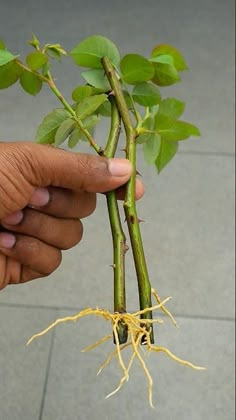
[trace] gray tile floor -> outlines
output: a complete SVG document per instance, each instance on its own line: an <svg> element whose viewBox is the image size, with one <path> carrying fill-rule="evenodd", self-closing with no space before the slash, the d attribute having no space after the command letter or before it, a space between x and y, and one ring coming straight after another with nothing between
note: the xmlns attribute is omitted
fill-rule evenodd
<svg viewBox="0 0 236 420"><path fill-rule="evenodd" d="M153 373L155 411L150 410L146 400L146 383L138 366L134 369L129 381L121 392L108 400L104 398L115 386L119 378L119 370L114 362L101 376L96 377L96 371L108 352L109 345L87 354L79 353L86 345L105 334L106 324L88 318L75 325L63 325L28 347L24 346L28 337L62 314L70 314L86 306L110 307L112 300L112 286L102 293L103 287L111 284L110 232L107 221L99 222L104 219L105 205L103 197L99 198L97 212L84 222L85 228L84 240L79 246L65 254L62 266L50 279L37 281L17 287L9 287L0 293L0 420L94 420L98 418L123 420L150 418L185 420L232 420L234 415L234 143L233 50L234 0L181 0L177 2L173 0L120 1L113 4L107 0L81 2L73 0L42 1L38 2L25 0L23 6L15 0L0 0L0 37L5 39L11 50L19 52L33 30L43 42L58 41L69 49L88 34L100 33L109 37L120 46L122 52L136 51L146 54L155 43L169 42L180 48L188 59L190 70L183 77L183 83L166 91L166 95L177 95L187 102L186 118L199 125L202 135L201 139L183 143L178 156L159 178L151 168L146 168L140 155L138 164L147 188L145 200L138 204L139 214L147 221L142 227L149 269L153 284L162 296L174 296L170 308L177 317L180 328L176 330L168 326L168 322L158 328L156 335L160 344L168 345L176 354L208 368L203 372L194 372L158 355L149 357L149 365ZM46 112L56 105L54 98L45 91L37 99L21 95L18 86L0 93L1 140L33 139L36 126ZM66 95L79 82L76 68L62 63L57 71L58 82ZM128 305L130 310L135 310L137 303L133 268L131 264L128 268ZM101 142L104 137L105 125L96 132ZM89 256L93 246L93 259Z"/></svg>

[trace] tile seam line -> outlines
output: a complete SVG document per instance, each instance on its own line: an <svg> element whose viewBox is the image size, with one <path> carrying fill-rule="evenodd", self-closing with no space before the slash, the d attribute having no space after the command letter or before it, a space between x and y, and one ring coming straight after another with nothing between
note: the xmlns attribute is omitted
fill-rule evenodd
<svg viewBox="0 0 236 420"><path fill-rule="evenodd" d="M226 152L202 151L185 151L181 150L177 153L180 155L190 155L195 156L193 155L204 156L221 157L235 158L235 153L233 152Z"/></svg>
<svg viewBox="0 0 236 420"><path fill-rule="evenodd" d="M48 383L50 372L50 370L52 359L53 350L55 337L55 330L53 330L51 336L50 346L49 351L46 369L43 387L41 402L40 407L38 420L43 420L44 414L44 410L45 404L46 394Z"/></svg>
<svg viewBox="0 0 236 420"><path fill-rule="evenodd" d="M84 307L75 308L77 307L55 306L49 306L26 304L20 304L8 303L4 302L6 303L0 303L0 308L3 307L15 308L30 309L38 309L54 311L68 311L79 312L86 308ZM233 317L214 316L200 315L192 314L194 315L186 314L180 314L176 313L174 314L173 314L176 318L189 319L216 321L220 321L235 322L235 318ZM157 315L160 316L166 316L161 313Z"/></svg>

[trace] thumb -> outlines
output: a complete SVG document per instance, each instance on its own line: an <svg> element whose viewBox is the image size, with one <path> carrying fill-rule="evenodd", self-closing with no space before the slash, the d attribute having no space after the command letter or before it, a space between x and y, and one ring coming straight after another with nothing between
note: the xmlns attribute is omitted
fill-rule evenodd
<svg viewBox="0 0 236 420"><path fill-rule="evenodd" d="M55 148L51 146L39 145L32 143L14 143L9 146L11 146L18 149L19 157L22 164L21 171L28 182L32 185L39 187L53 186L58 187L68 188L76 190L82 190L90 192L103 192L115 189L128 181L132 172L132 167L130 163L127 159L108 159L103 157L86 154L74 153ZM17 150L15 150L13 155L17 156ZM19 165L19 158L16 163Z"/></svg>

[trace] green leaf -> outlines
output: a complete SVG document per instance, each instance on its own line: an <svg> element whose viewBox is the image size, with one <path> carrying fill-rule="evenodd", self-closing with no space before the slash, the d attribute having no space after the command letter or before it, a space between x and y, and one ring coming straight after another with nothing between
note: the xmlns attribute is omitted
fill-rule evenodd
<svg viewBox="0 0 236 420"><path fill-rule="evenodd" d="M192 136L200 136L200 132L198 128L192 124L182 121L176 120L161 114L157 114L155 121L155 128L161 136L163 140L170 140L175 141L184 140Z"/></svg>
<svg viewBox="0 0 236 420"><path fill-rule="evenodd" d="M68 146L69 148L73 148L77 145L79 141L87 141L87 138L79 127L76 127L71 133L68 140ZM89 131L92 136L93 134L93 128L97 123L100 119L99 116L95 115L93 115L91 116L86 118L83 122L84 127Z"/></svg>
<svg viewBox="0 0 236 420"><path fill-rule="evenodd" d="M136 139L136 143L139 144L143 144L147 142L153 138L153 134L155 133L151 132L145 131L138 135L138 137Z"/></svg>
<svg viewBox="0 0 236 420"><path fill-rule="evenodd" d="M144 157L146 161L148 164L152 164L155 163L159 153L161 144L161 137L159 134L155 133L153 133L147 141L143 143L143 149Z"/></svg>
<svg viewBox="0 0 236 420"><path fill-rule="evenodd" d="M92 88L89 86L77 86L72 92L72 99L76 102L80 102L84 99L92 95Z"/></svg>
<svg viewBox="0 0 236 420"><path fill-rule="evenodd" d="M138 144L142 144L148 141L153 137L154 131L154 116L151 114L149 114L142 122L141 127L139 127L140 133L136 139L136 143Z"/></svg>
<svg viewBox="0 0 236 420"><path fill-rule="evenodd" d="M135 86L132 92L132 94L134 101L143 106L148 107L155 105L160 103L161 99L161 95L159 89L155 86L150 83L146 82L144 82Z"/></svg>
<svg viewBox="0 0 236 420"><path fill-rule="evenodd" d="M35 37L34 33L32 33L32 39L29 41L27 42L35 48L38 49L40 47L40 43L36 36Z"/></svg>
<svg viewBox="0 0 236 420"><path fill-rule="evenodd" d="M31 70L37 70L41 68L47 63L48 60L47 55L39 51L34 51L27 55L26 60L26 61L28 65Z"/></svg>
<svg viewBox="0 0 236 420"><path fill-rule="evenodd" d="M88 84L96 88L104 90L105 92L111 90L111 88L103 69L90 69L92 70L88 70L81 73L82 77L85 79Z"/></svg>
<svg viewBox="0 0 236 420"><path fill-rule="evenodd" d="M149 130L153 130L154 126L154 116L152 114L148 115L143 121L142 124L142 128Z"/></svg>
<svg viewBox="0 0 236 420"><path fill-rule="evenodd" d="M17 61L12 61L0 67L0 89L4 89L9 87L15 83L19 78L23 70L22 69L16 62Z"/></svg>
<svg viewBox="0 0 236 420"><path fill-rule="evenodd" d="M51 66L49 62L47 62L42 68L42 74L43 76L47 76L48 72L49 70L50 72Z"/></svg>
<svg viewBox="0 0 236 420"><path fill-rule="evenodd" d="M159 110L159 105L155 105L149 108L150 113L153 118L156 118L157 114Z"/></svg>
<svg viewBox="0 0 236 420"><path fill-rule="evenodd" d="M75 63L83 67L94 68L102 68L101 59L105 56L109 58L111 62L114 66L118 66L120 61L120 55L118 50L115 44L105 37L98 35L94 35L96 36L91 36L87 38L82 41L71 51L71 55Z"/></svg>
<svg viewBox="0 0 236 420"><path fill-rule="evenodd" d="M61 123L56 132L54 142L55 146L58 146L62 144L70 134L74 128L76 124L76 123L72 118L68 118Z"/></svg>
<svg viewBox="0 0 236 420"><path fill-rule="evenodd" d="M34 96L39 93L42 87L42 81L34 74L25 70L21 75L20 78L20 83L23 89L28 93Z"/></svg>
<svg viewBox="0 0 236 420"><path fill-rule="evenodd" d="M83 124L86 129L88 129L92 128L99 122L100 118L98 115L92 115L88 117L83 120Z"/></svg>
<svg viewBox="0 0 236 420"><path fill-rule="evenodd" d="M74 148L78 143L80 141L84 139L83 136L83 132L78 128L77 128L73 130L69 137L68 142L68 147L70 148Z"/></svg>
<svg viewBox="0 0 236 420"><path fill-rule="evenodd" d="M68 119L70 116L69 112L64 109L55 109L47 115L39 126L36 135L36 139L37 143L44 144L51 144L53 143L55 138L56 132L58 128L64 120Z"/></svg>
<svg viewBox="0 0 236 420"><path fill-rule="evenodd" d="M159 56L149 58L149 61L156 63L158 63L174 65L174 60L172 56L170 55L165 54L164 56L164 54Z"/></svg>
<svg viewBox="0 0 236 420"><path fill-rule="evenodd" d="M6 46L3 40L0 40L0 50L6 50Z"/></svg>
<svg viewBox="0 0 236 420"><path fill-rule="evenodd" d="M122 59L120 65L123 80L127 83L133 85L153 79L154 73L154 68L152 64L144 57L140 55L134 54L126 54Z"/></svg>
<svg viewBox="0 0 236 420"><path fill-rule="evenodd" d="M102 105L101 104L97 110L97 113L102 116L105 117L110 117L111 115L111 103L108 101L104 102Z"/></svg>
<svg viewBox="0 0 236 420"><path fill-rule="evenodd" d="M184 58L180 51L176 48L170 45L166 44L161 44L157 46L152 50L151 57L155 57L163 55L169 55L173 58L174 62L174 65L177 71L182 71L187 70L188 67Z"/></svg>
<svg viewBox="0 0 236 420"><path fill-rule="evenodd" d="M174 119L178 119L184 112L185 108L185 103L175 98L167 98L163 100L162 100L159 105L159 113L163 115L165 115Z"/></svg>
<svg viewBox="0 0 236 420"><path fill-rule="evenodd" d="M102 104L106 101L107 101L107 97L104 93L100 95L96 95L85 98L84 100L80 102L76 108L76 113L79 118L83 120L85 118L89 116L95 112L99 107Z"/></svg>
<svg viewBox="0 0 236 420"><path fill-rule="evenodd" d="M4 49L0 49L0 66L2 66L14 60L15 60L16 56L12 54L8 51Z"/></svg>
<svg viewBox="0 0 236 420"><path fill-rule="evenodd" d="M126 90L124 90L122 91L126 102L126 104L129 110L133 110L134 106L133 104L132 97L131 93Z"/></svg>
<svg viewBox="0 0 236 420"><path fill-rule="evenodd" d="M160 86L169 86L176 83L176 82L180 81L180 78L178 72L175 67L175 66L171 64L157 63L153 63L155 70L155 74L152 80L153 82L154 83Z"/></svg>
<svg viewBox="0 0 236 420"><path fill-rule="evenodd" d="M161 143L159 154L155 162L155 163L158 173L160 173L165 166L171 161L177 152L178 150L178 142L165 140L164 141L162 138Z"/></svg>

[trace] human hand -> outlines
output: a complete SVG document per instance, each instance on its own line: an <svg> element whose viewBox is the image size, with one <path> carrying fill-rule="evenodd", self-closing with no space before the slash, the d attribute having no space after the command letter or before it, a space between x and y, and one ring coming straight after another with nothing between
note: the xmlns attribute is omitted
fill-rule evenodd
<svg viewBox="0 0 236 420"><path fill-rule="evenodd" d="M125 159L108 159L92 155L71 153L48 146L37 145L33 143L23 142L19 143L0 143L0 290L9 284L21 283L51 274L61 263L61 250L69 249L79 243L82 238L83 228L80 219L89 216L96 208L96 193L117 189L117 195L119 199L124 199L124 191L122 187L128 180L132 171L130 163ZM143 194L143 184L137 180L136 189L136 199L140 198Z"/></svg>

